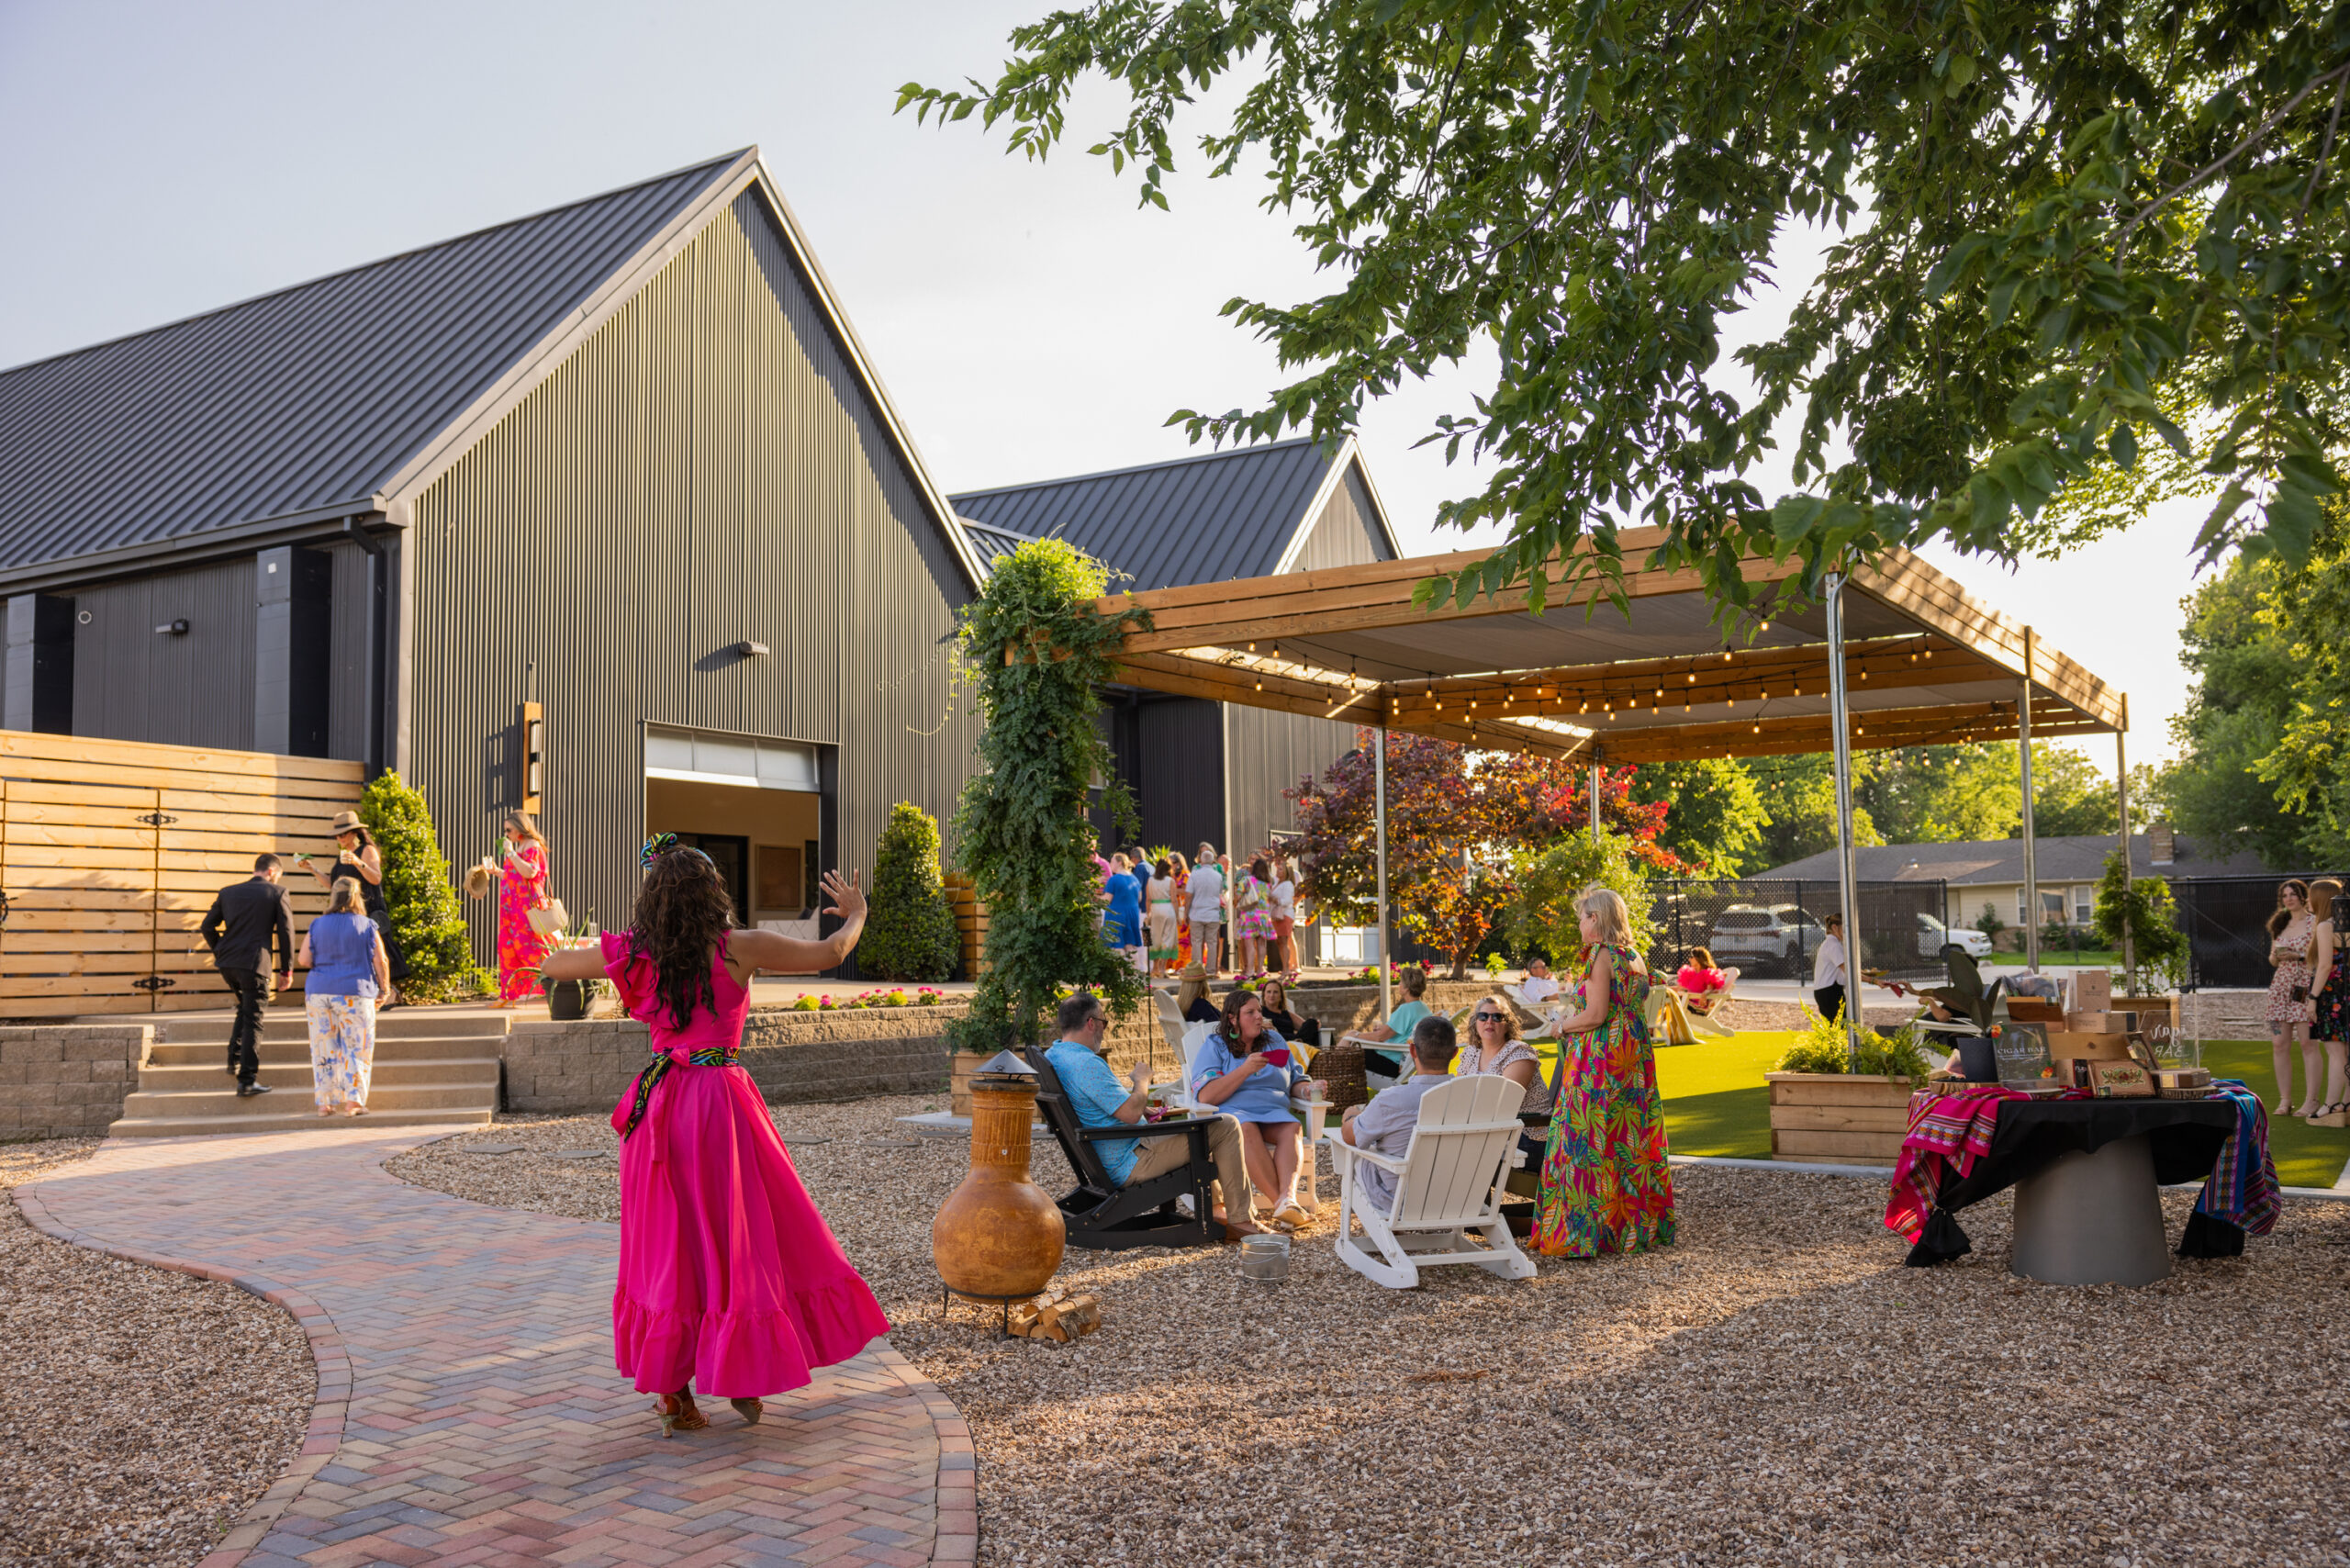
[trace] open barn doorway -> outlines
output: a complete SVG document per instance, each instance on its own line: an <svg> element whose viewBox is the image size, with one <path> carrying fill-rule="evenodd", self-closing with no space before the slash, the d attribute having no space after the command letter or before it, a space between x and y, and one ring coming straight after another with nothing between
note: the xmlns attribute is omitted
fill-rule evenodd
<svg viewBox="0 0 2350 1568"><path fill-rule="evenodd" d="M822 807L817 747L785 741L648 726L646 738L645 827L647 834L671 833L710 856L725 879L742 923L811 938L817 935Z"/></svg>

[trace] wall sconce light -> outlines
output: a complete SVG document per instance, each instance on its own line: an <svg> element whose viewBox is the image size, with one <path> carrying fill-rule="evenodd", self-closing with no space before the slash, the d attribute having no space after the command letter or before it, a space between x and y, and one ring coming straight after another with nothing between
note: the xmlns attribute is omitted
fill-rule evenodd
<svg viewBox="0 0 2350 1568"><path fill-rule="evenodd" d="M734 644L733 651L744 658L766 657L770 652L769 647L763 643L752 640L744 640Z"/></svg>
<svg viewBox="0 0 2350 1568"><path fill-rule="evenodd" d="M187 634L190 630L190 622L185 618L177 618L168 622L157 625L154 629L156 634L175 636Z"/></svg>

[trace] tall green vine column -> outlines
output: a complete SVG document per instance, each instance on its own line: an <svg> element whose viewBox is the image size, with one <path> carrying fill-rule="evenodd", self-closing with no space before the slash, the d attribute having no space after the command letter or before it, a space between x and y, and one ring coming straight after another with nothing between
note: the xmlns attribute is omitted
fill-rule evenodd
<svg viewBox="0 0 2350 1568"><path fill-rule="evenodd" d="M979 770L965 788L956 816L959 864L990 908L987 963L969 1016L956 1027L956 1044L965 1049L994 1051L1014 1039L1032 1044L1044 1040L1058 997L1067 985L1095 990L1122 1015L1142 999L1144 981L1102 939L1089 792L1095 778L1113 777L1112 754L1095 723L1101 686L1114 677L1112 655L1127 630L1149 624L1143 611L1101 616L1091 606L1108 588L1105 569L1063 540L1027 543L998 561L980 597L962 612L961 644L985 730L979 747Z"/></svg>

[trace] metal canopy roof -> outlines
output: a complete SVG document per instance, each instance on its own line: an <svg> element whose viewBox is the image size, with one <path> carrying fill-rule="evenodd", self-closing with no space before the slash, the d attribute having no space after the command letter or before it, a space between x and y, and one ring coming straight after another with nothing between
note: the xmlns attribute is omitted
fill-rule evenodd
<svg viewBox="0 0 2350 1568"><path fill-rule="evenodd" d="M1105 612L1134 606L1150 610L1154 628L1125 638L1119 679L1140 687L1449 738L1483 746L1623 763L1829 750L1829 662L1823 612L1776 592L1800 568L1755 556L1744 564L1748 581L1766 586L1751 622L1727 643L1694 572L1626 572L1630 616L1554 586L1546 615L1527 613L1525 589L1429 611L1410 602L1419 581L1482 560L1477 552L1117 595L1097 602ZM2126 730L2126 698L1912 554L1895 551L1877 566L1854 571L1846 597L1845 641L1853 745L1874 747L2015 738L2020 682L2030 671L2035 737ZM1662 543L1657 530L1624 533L1623 555L1637 561Z"/></svg>

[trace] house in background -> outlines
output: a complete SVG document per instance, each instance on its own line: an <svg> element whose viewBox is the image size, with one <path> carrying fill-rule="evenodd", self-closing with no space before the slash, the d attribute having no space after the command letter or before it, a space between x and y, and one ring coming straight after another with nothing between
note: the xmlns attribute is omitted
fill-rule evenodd
<svg viewBox="0 0 2350 1568"><path fill-rule="evenodd" d="M1064 538L1113 570L1113 591L1139 590L1396 559L1402 553L1355 442L1349 438L1334 452L1300 439L1057 480L959 494L950 498L976 554L984 564L1033 538ZM1105 722L1121 778L1134 792L1142 820L1142 843L1174 846L1187 855L1202 841L1242 854L1291 831L1294 816L1284 793L1355 747L1353 724L1113 686Z"/></svg>
<svg viewBox="0 0 2350 1568"><path fill-rule="evenodd" d="M2022 866L2022 839L2019 838L1859 846L1855 849L1856 879L1864 881L1942 880L1946 888L1943 921L1949 926L1978 927L1986 905L1995 910L2004 926L2022 928L2029 915ZM2059 920L2073 927L2087 927L2092 921L2097 885L2118 842L2116 834L2036 838L2035 869L2042 907L2041 925ZM2130 836L2133 877L2187 878L2258 876L2266 870L2256 853L2243 850L2218 857L2162 823ZM1839 875L1835 850L1830 850L1755 874L1762 879L1805 879L1833 883Z"/></svg>
<svg viewBox="0 0 2350 1568"><path fill-rule="evenodd" d="M982 577L968 538L922 465L795 219L753 150L0 375L0 595L7 600L0 727L350 759L397 770L425 792L453 865L483 856L509 808L536 809L551 842L554 887L576 915L626 920L645 833L674 830L711 853L748 918L809 925L818 864L867 866L893 801L947 814L971 766L977 726L951 694L949 633ZM487 902L471 905L477 954L491 956Z"/></svg>

